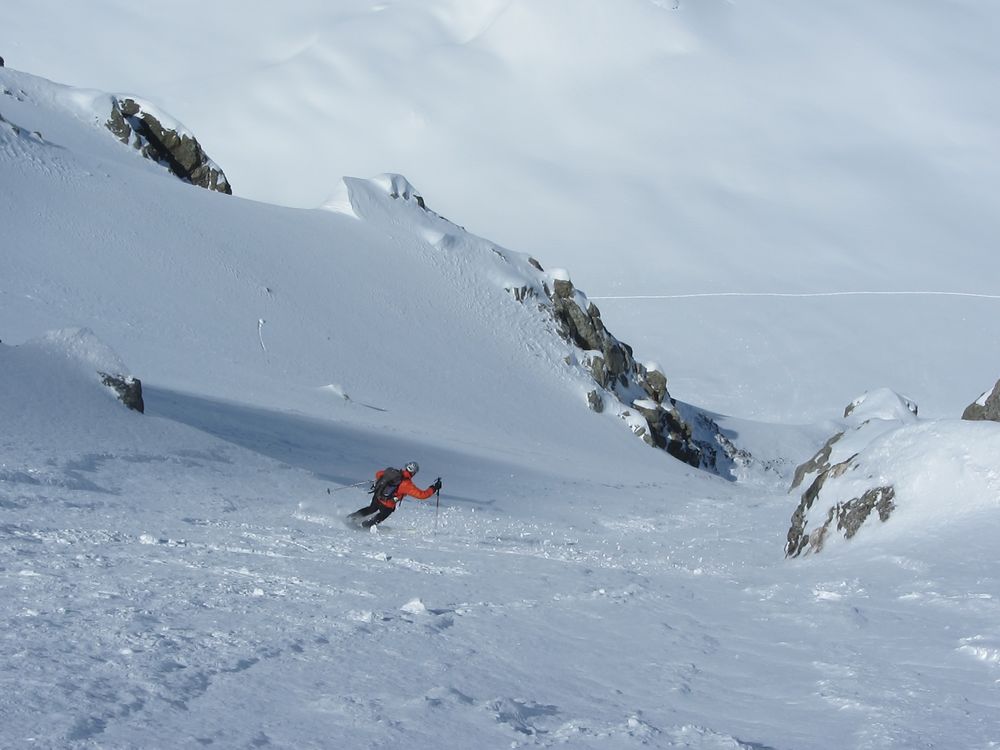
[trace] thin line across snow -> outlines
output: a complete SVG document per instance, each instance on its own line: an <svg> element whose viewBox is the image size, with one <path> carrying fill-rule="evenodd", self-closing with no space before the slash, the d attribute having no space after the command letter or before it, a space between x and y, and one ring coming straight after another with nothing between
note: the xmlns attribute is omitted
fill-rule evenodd
<svg viewBox="0 0 1000 750"><path fill-rule="evenodd" d="M593 300L652 300L727 297L764 297L797 298L833 297L842 296L950 296L989 299L1000 299L1000 295L964 292L946 291L837 291L833 292L790 293L768 292L731 292L697 293L666 295L586 296Z"/></svg>

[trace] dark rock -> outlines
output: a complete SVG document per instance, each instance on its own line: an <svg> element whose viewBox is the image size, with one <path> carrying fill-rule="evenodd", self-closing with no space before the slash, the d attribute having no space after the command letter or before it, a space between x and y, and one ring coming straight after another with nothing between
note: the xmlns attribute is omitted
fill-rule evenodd
<svg viewBox="0 0 1000 750"><path fill-rule="evenodd" d="M644 389L651 398L658 403L662 403L667 394L667 380L664 374L654 369L648 371L644 368L640 368L641 381Z"/></svg>
<svg viewBox="0 0 1000 750"><path fill-rule="evenodd" d="M607 388L609 384L608 369L605 361L603 357L597 354L594 354L585 358L584 361L589 367L593 378L602 388Z"/></svg>
<svg viewBox="0 0 1000 750"><path fill-rule="evenodd" d="M790 490L793 490L799 486L807 475L817 473L821 473L830 468L830 458L833 447L843 436L844 432L838 432L829 439L825 444L813 457L796 468Z"/></svg>
<svg viewBox="0 0 1000 750"><path fill-rule="evenodd" d="M895 508L894 500L895 490L891 485L871 488L860 497L835 505L829 509L825 522L800 542L798 550L792 555L786 551L786 556L797 556L804 549L808 552L817 553L821 551L829 534L832 523L836 520L836 529L844 534L845 539L851 539L870 516L873 510L877 511L880 521L886 522Z"/></svg>
<svg viewBox="0 0 1000 750"><path fill-rule="evenodd" d="M123 404L129 408L142 413L144 412L144 406L141 383L139 379L129 376L116 375L105 373L99 373L102 377L103 384L115 390Z"/></svg>
<svg viewBox="0 0 1000 750"><path fill-rule="evenodd" d="M633 432L647 443L693 466L704 468L726 476L736 457L749 460L749 454L741 454L709 417L692 409L688 419L680 412L667 390L667 378L656 369L647 369L635 361L632 348L612 335L603 323L599 308L577 292L572 282L559 273L547 279L539 279L539 285L550 304L540 306L552 316L559 336L584 352L570 360L586 368L598 388L589 392L587 398L589 407L596 412L606 410L613 399L628 408L618 413L632 425ZM529 298L531 294L518 288L507 288L519 302ZM542 266L533 257L528 264L541 273ZM699 435L695 436L689 418L697 422Z"/></svg>
<svg viewBox="0 0 1000 750"><path fill-rule="evenodd" d="M511 294L515 299L517 301L522 303L535 295L535 290L527 285L521 285L519 286L510 286L506 287L506 291Z"/></svg>
<svg viewBox="0 0 1000 750"><path fill-rule="evenodd" d="M853 467L855 456L829 467L821 472L802 495L799 503L791 518L790 526L786 536L785 557L798 557L809 545L813 545L815 551L819 550L833 516L833 509L827 514L826 523L811 532L807 529L807 514L819 497L824 486L828 480L840 476Z"/></svg>
<svg viewBox="0 0 1000 750"><path fill-rule="evenodd" d="M164 126L157 117L143 110L139 103L132 99L120 100L116 98L109 119L106 124L109 130L125 144L130 143L146 157L162 165L185 182L214 191L231 194L232 189L224 173L210 159L195 138Z"/></svg>
<svg viewBox="0 0 1000 750"><path fill-rule="evenodd" d="M849 539L853 537L867 519L873 510L877 511L879 520L883 522L887 521L895 507L894 501L895 491L893 486L880 486L868 490L862 496L843 503L837 504L832 510L837 519L837 529L844 532L845 538Z"/></svg>
<svg viewBox="0 0 1000 750"><path fill-rule="evenodd" d="M980 398L965 409L962 416L963 420L975 421L979 420L994 421L1000 422L1000 381L999 379L990 392L984 392Z"/></svg>
<svg viewBox="0 0 1000 750"><path fill-rule="evenodd" d="M717 470L715 453L720 444L708 440L703 443L693 437L692 428L675 407L667 392L665 376L655 371L649 372L635 361L632 348L616 339L604 326L599 308L588 301L585 311L578 302L579 296L570 280L556 277L550 297L553 316L564 339L588 353L581 359L597 385L614 395L618 401L632 408L646 423L633 431L649 445L664 450L673 456L693 466Z"/></svg>
<svg viewBox="0 0 1000 750"><path fill-rule="evenodd" d="M560 299L571 299L575 290L571 281L563 279L555 279L553 282L553 286L554 296Z"/></svg>
<svg viewBox="0 0 1000 750"><path fill-rule="evenodd" d="M592 411L598 413L602 413L604 409L604 404L603 399L599 392L595 389L588 392L587 396L589 405Z"/></svg>

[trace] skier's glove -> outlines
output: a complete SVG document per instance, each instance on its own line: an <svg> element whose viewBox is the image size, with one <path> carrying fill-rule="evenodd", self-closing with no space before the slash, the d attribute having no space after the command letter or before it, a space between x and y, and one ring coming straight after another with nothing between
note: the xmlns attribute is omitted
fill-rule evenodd
<svg viewBox="0 0 1000 750"><path fill-rule="evenodd" d="M440 491L442 484L441 478L440 477L436 479L436 480L431 486L433 487L435 491Z"/></svg>

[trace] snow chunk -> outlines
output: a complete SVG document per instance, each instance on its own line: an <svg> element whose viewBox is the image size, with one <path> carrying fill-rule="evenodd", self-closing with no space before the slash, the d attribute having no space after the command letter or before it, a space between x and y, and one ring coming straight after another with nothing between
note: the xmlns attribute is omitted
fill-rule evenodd
<svg viewBox="0 0 1000 750"><path fill-rule="evenodd" d="M1000 641L981 635L977 635L971 637L962 639L962 644L957 650L962 653L968 654L981 661L996 665L1000 665Z"/></svg>
<svg viewBox="0 0 1000 750"><path fill-rule="evenodd" d="M400 609L401 611L416 615L419 614L423 614L427 612L427 608L426 607L420 598L415 598L404 604Z"/></svg>
<svg viewBox="0 0 1000 750"><path fill-rule="evenodd" d="M319 390L333 395L345 400L350 400L349 396L344 388L337 384L332 383L321 387Z"/></svg>

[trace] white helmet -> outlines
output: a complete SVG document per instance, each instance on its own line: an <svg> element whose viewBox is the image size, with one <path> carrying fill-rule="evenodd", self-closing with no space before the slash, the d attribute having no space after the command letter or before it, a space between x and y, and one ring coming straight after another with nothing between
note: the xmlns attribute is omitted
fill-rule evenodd
<svg viewBox="0 0 1000 750"><path fill-rule="evenodd" d="M411 476L416 474L419 470L419 466L417 462L411 461L404 466L404 470L410 474Z"/></svg>

